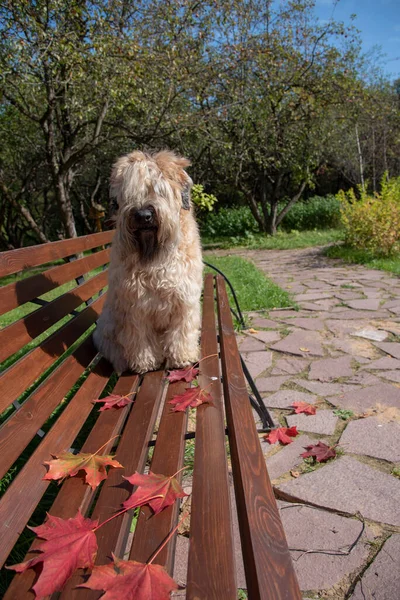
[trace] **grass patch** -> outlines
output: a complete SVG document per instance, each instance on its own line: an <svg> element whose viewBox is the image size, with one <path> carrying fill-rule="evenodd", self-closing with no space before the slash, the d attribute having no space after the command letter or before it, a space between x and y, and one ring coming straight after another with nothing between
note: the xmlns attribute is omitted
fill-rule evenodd
<svg viewBox="0 0 400 600"><path fill-rule="evenodd" d="M250 233L246 236L228 237L212 237L202 236L202 243L205 250L213 248L221 248L225 249L235 247L242 247L250 249L264 249L279 250L300 248L330 244L341 240L343 236L342 230L338 229L330 229L326 230L322 230L279 232L274 236L270 236L265 234L254 234Z"/></svg>
<svg viewBox="0 0 400 600"><path fill-rule="evenodd" d="M400 274L400 255L395 255L391 257L378 257L371 252L372 251L351 248L344 245L331 246L325 250L325 254L330 258L338 258L343 260L344 262L352 264L361 264L370 268L382 270L397 274Z"/></svg>
<svg viewBox="0 0 400 600"><path fill-rule="evenodd" d="M240 257L234 256L223 257L207 256L206 261L214 265L226 275L234 287L242 311L260 310L292 306L293 302L289 294L271 281L252 263ZM207 272L214 272L207 267ZM230 301L232 302L231 294Z"/></svg>

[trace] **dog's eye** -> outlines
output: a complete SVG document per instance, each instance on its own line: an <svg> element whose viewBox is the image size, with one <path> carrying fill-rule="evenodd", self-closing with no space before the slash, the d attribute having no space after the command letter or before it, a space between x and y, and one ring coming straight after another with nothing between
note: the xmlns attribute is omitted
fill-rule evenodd
<svg viewBox="0 0 400 600"><path fill-rule="evenodd" d="M119 206L117 201L116 200L112 200L110 203L110 211L113 213L118 211Z"/></svg>

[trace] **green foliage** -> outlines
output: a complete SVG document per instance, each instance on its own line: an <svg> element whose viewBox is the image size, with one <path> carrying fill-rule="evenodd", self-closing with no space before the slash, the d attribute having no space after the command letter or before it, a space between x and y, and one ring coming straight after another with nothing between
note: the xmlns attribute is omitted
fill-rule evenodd
<svg viewBox="0 0 400 600"><path fill-rule="evenodd" d="M326 197L315 196L305 201L298 202L284 218L281 225L283 231L300 231L316 229L327 229L339 227L340 221L340 203L338 199L331 195ZM251 212L250 208L246 206L235 208L220 208L217 212L206 215L202 222L201 227L202 234L207 237L220 237L227 236L232 237L243 236L251 239L253 234L259 229L256 221Z"/></svg>
<svg viewBox="0 0 400 600"><path fill-rule="evenodd" d="M299 231L284 232L280 231L274 236L262 234L249 234L246 236L226 237L202 236L202 243L204 249L219 248L228 249L234 247L241 247L251 249L260 249L281 250L310 247L315 246L322 246L342 240L343 234L342 230L331 229L320 231L316 230L299 232Z"/></svg>
<svg viewBox="0 0 400 600"><path fill-rule="evenodd" d="M252 232L257 232L258 228L257 224L250 210L247 206L233 208L220 208L217 212L207 215L201 224L201 232L206 236L228 236L244 236Z"/></svg>
<svg viewBox="0 0 400 600"><path fill-rule="evenodd" d="M329 195L325 197L315 196L305 201L301 201L294 205L288 214L284 218L282 222L282 229L286 231L296 230L300 231L316 229L322 230L340 227L340 202L334 195Z"/></svg>
<svg viewBox="0 0 400 600"><path fill-rule="evenodd" d="M393 255L389 257L378 257L369 250L351 248L351 247L343 245L333 245L325 250L326 255L331 258L338 258L350 264L361 264L373 269L379 269L400 275L400 255Z"/></svg>
<svg viewBox="0 0 400 600"><path fill-rule="evenodd" d="M347 420L354 416L354 412L350 410L342 409L337 409L333 411L333 413L334 415L339 417L343 420Z"/></svg>
<svg viewBox="0 0 400 600"><path fill-rule="evenodd" d="M201 210L211 212L214 208L214 204L218 202L217 198L212 194L208 194L204 192L204 187L200 184L194 184L191 191L191 199L197 208Z"/></svg>
<svg viewBox="0 0 400 600"><path fill-rule="evenodd" d="M359 199L357 199L355 191L351 189L347 193L342 190L336 196L341 203L342 220L345 232L345 241L348 247L370 251L377 256L388 257L400 251L400 177L389 180L384 176L381 183L381 194L370 195L360 187L358 187Z"/></svg>

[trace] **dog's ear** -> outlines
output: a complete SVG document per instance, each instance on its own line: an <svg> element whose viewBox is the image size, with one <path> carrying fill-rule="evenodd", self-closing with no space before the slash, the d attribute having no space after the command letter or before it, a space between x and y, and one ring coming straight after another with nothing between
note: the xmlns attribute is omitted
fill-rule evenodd
<svg viewBox="0 0 400 600"><path fill-rule="evenodd" d="M184 184L184 185L181 192L182 202L182 208L186 210L190 210L191 189L192 185L191 184L191 180L189 183L189 181Z"/></svg>

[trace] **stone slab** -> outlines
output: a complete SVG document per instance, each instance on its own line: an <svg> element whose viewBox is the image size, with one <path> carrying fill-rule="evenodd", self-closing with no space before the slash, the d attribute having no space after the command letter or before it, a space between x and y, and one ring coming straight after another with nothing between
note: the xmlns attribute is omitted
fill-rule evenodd
<svg viewBox="0 0 400 600"><path fill-rule="evenodd" d="M317 301L325 299L329 299L332 298L332 293L328 293L317 292L313 293L298 294L295 297L296 302L311 301Z"/></svg>
<svg viewBox="0 0 400 600"><path fill-rule="evenodd" d="M259 340L265 344L269 344L277 341L281 339L281 335L276 331L259 331L255 334L249 334L249 338L251 335L251 339L254 339Z"/></svg>
<svg viewBox="0 0 400 600"><path fill-rule="evenodd" d="M309 366L309 361L304 360L300 358L289 357L285 357L277 360L271 372L272 375L277 375L288 374L290 375L297 374L305 370Z"/></svg>
<svg viewBox="0 0 400 600"><path fill-rule="evenodd" d="M316 331L323 330L325 327L324 323L321 319L309 317L310 318L297 318L287 319L283 320L286 324L312 331Z"/></svg>
<svg viewBox="0 0 400 600"><path fill-rule="evenodd" d="M259 328L257 327L268 329L277 329L279 326L279 324L272 320L261 317L256 317L252 319L252 327L255 328Z"/></svg>
<svg viewBox="0 0 400 600"><path fill-rule="evenodd" d="M400 360L388 357L384 357L376 360L365 365L362 369L377 370L391 370L400 369Z"/></svg>
<svg viewBox="0 0 400 600"><path fill-rule="evenodd" d="M351 421L347 426L340 439L340 445L347 452L364 455L392 462L400 462L400 423L394 422L384 422L377 416Z"/></svg>
<svg viewBox="0 0 400 600"><path fill-rule="evenodd" d="M292 551L293 564L302 590L322 590L329 589L338 583L347 575L360 568L368 554L368 546L366 546L366 536L362 537L349 555L340 555L351 546L361 533L362 525L360 521L340 516L330 512L306 506L300 506L278 502L281 517L289 547Z"/></svg>
<svg viewBox="0 0 400 600"><path fill-rule="evenodd" d="M314 361L311 365L309 375L309 379L314 380L318 380L322 382L329 382L342 377L348 377L353 375L353 370L351 366L352 359L349 355L337 358L332 358Z"/></svg>
<svg viewBox="0 0 400 600"><path fill-rule="evenodd" d="M289 379L289 375L285 376L263 377L257 378L257 389L261 392L273 392L278 391L283 384Z"/></svg>
<svg viewBox="0 0 400 600"><path fill-rule="evenodd" d="M331 410L317 410L316 415L307 415L302 413L298 414L295 414L285 417L289 427L296 426L298 430L314 433L328 435L332 435L334 432L339 418L335 416Z"/></svg>
<svg viewBox="0 0 400 600"><path fill-rule="evenodd" d="M379 349L393 357L393 358L400 359L400 343L392 342L380 342L382 343L377 343L375 344Z"/></svg>
<svg viewBox="0 0 400 600"><path fill-rule="evenodd" d="M385 543L383 547L365 572L355 588L350 600L365 600L369 599L378 600L397 600L400 596L400 535L393 534Z"/></svg>
<svg viewBox="0 0 400 600"><path fill-rule="evenodd" d="M359 320L364 319L371 318L367 311L356 310L354 309L350 309L348 310L344 310L340 312L335 313L334 318L342 320ZM391 314L384 310L378 310L373 313L373 319L387 318Z"/></svg>
<svg viewBox="0 0 400 600"><path fill-rule="evenodd" d="M305 435L300 435L293 439L293 442L285 446L280 446L280 450L269 456L275 449L276 445L272 445L265 441L260 442L266 458L266 463L269 475L271 480L274 480L293 469L302 463L304 459L299 455L304 451L304 447L315 442Z"/></svg>
<svg viewBox="0 0 400 600"><path fill-rule="evenodd" d="M278 489L292 498L349 514L355 514L360 512L363 517L377 522L400 526L400 504L398 500L400 496L400 480L358 461L357 459L347 456L343 456L310 473L305 474L298 478L278 485Z"/></svg>
<svg viewBox="0 0 400 600"><path fill-rule="evenodd" d="M265 350L265 344L260 340L246 336L239 340L238 344L240 352L249 352L260 351Z"/></svg>
<svg viewBox="0 0 400 600"><path fill-rule="evenodd" d="M312 355L323 356L324 352L321 343L322 339L318 332L301 331L297 331L288 335L287 337L270 347L273 350L300 356ZM309 352L304 352L301 348L306 348Z"/></svg>
<svg viewBox="0 0 400 600"><path fill-rule="evenodd" d="M317 396L328 397L334 395L345 393L347 391L352 391L360 387L357 385L351 385L339 383L323 383L316 381L310 381L303 379L295 379L294 382L301 387L312 393L319 395ZM379 379L376 378L376 383L379 383Z"/></svg>
<svg viewBox="0 0 400 600"><path fill-rule="evenodd" d="M378 359L378 352L374 345L369 340L358 338L354 338L346 337L342 339L336 338L330 341L331 346L338 350L355 357L362 357L370 359Z"/></svg>
<svg viewBox="0 0 400 600"><path fill-rule="evenodd" d="M347 383L351 385L354 384L364 386L368 386L377 385L381 383L381 380L373 374L366 371L358 371L353 377L347 380ZM400 376L400 371L399 374Z"/></svg>
<svg viewBox="0 0 400 600"><path fill-rule="evenodd" d="M272 365L272 353L267 351L256 351L254 352L249 352L242 355L248 369L252 377L255 378Z"/></svg>
<svg viewBox="0 0 400 600"><path fill-rule="evenodd" d="M383 342L388 336L387 332L385 331L372 328L366 328L351 334L357 337L365 338L365 339L374 341Z"/></svg>
<svg viewBox="0 0 400 600"><path fill-rule="evenodd" d="M355 391L347 392L339 396L330 397L329 401L334 405L343 408L349 409L357 413L363 413L368 410L377 406L376 405L400 408L400 389L388 383L381 383L378 385L372 385Z"/></svg>
<svg viewBox="0 0 400 600"><path fill-rule="evenodd" d="M264 402L267 407L274 408L290 408L293 403L299 401L306 402L310 404L314 404L317 400L317 396L310 394L294 390L281 390L267 397L263 398Z"/></svg>
<svg viewBox="0 0 400 600"><path fill-rule="evenodd" d="M396 370L392 371L382 371L378 374L383 378L392 381L396 383L400 383L400 371L394 371Z"/></svg>

